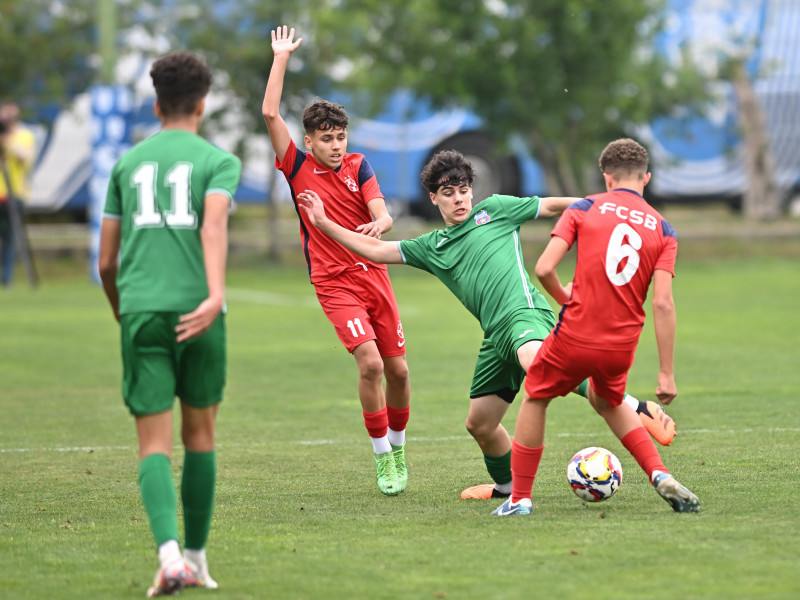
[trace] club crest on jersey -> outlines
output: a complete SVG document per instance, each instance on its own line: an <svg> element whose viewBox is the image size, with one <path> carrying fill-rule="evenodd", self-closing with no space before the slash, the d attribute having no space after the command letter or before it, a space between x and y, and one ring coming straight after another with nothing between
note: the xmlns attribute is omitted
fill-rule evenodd
<svg viewBox="0 0 800 600"><path fill-rule="evenodd" d="M356 182L352 177L348 175L345 179L345 183L350 190L350 191L354 192L358 192L359 190L358 186Z"/></svg>
<svg viewBox="0 0 800 600"><path fill-rule="evenodd" d="M490 222L491 218L486 210L482 210L476 213L474 217L476 225L481 225L486 224Z"/></svg>

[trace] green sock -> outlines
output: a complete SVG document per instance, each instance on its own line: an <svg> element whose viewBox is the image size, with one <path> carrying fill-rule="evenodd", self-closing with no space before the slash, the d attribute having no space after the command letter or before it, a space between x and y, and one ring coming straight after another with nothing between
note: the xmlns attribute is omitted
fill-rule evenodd
<svg viewBox="0 0 800 600"><path fill-rule="evenodd" d="M194 452L187 450L185 455L181 488L181 497L183 506L185 526L185 549L200 550L205 548L210 529L213 512L216 474L216 451L204 452Z"/></svg>
<svg viewBox="0 0 800 600"><path fill-rule="evenodd" d="M578 386L576 393L584 397L584 398L588 398L588 379L580 383Z"/></svg>
<svg viewBox="0 0 800 600"><path fill-rule="evenodd" d="M139 468L139 485L144 507L149 519L157 547L170 540L178 540L177 507L177 498L169 458L163 454L156 453L148 456L141 460Z"/></svg>
<svg viewBox="0 0 800 600"><path fill-rule="evenodd" d="M498 484L505 484L512 481L511 464L511 453L510 451L504 455L497 457L492 457L484 454L484 461L488 472L492 479Z"/></svg>

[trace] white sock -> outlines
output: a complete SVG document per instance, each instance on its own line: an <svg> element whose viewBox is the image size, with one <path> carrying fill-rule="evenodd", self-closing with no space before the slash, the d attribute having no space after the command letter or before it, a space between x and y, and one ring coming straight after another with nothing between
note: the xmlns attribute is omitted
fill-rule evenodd
<svg viewBox="0 0 800 600"><path fill-rule="evenodd" d="M650 478L651 484L653 484L657 476L664 474L669 475L667 476L672 477L672 475L663 471L658 470L654 470Z"/></svg>
<svg viewBox="0 0 800 600"><path fill-rule="evenodd" d="M403 446L405 443L405 430L399 431L395 431L390 428L389 427L387 436L389 441L392 446Z"/></svg>
<svg viewBox="0 0 800 600"><path fill-rule="evenodd" d="M506 494L510 494L512 490L513 485L513 481L503 484L495 483L495 488L498 492Z"/></svg>
<svg viewBox="0 0 800 600"><path fill-rule="evenodd" d="M372 442L374 451L377 454L385 453L386 452L390 452L392 449L387 436L383 436L380 438L370 438Z"/></svg>
<svg viewBox="0 0 800 600"><path fill-rule="evenodd" d="M627 393L626 393L623 399L623 401L635 411L638 411L639 404L639 400Z"/></svg>
<svg viewBox="0 0 800 600"><path fill-rule="evenodd" d="M191 562L193 566L200 567L204 564L206 564L206 553L205 549L196 550L188 549L184 549L184 556L185 560Z"/></svg>
<svg viewBox="0 0 800 600"><path fill-rule="evenodd" d="M158 547L158 556L161 566L164 567L176 560L181 558L179 543L175 540L169 540Z"/></svg>

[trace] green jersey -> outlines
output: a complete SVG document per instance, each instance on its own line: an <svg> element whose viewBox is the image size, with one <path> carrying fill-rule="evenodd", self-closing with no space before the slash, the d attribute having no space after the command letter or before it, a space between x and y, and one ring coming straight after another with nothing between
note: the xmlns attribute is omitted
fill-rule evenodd
<svg viewBox="0 0 800 600"><path fill-rule="evenodd" d="M182 130L163 130L133 147L120 158L111 172L103 218L121 219L120 263L117 281L120 298L120 314L143 312L191 311L208 297L208 293L200 231L203 224L205 196L217 192L232 199L238 185L241 172L241 162L237 157L214 146L196 134Z"/></svg>
<svg viewBox="0 0 800 600"><path fill-rule="evenodd" d="M539 197L521 198L512 196L494 195L474 207L469 217L460 224L431 232L416 238L399 242L399 247L404 263L432 273L444 283L479 321L487 338L510 316L520 309L535 308L551 310L547 301L533 286L523 263L519 234L521 223L537 218L540 208Z"/></svg>

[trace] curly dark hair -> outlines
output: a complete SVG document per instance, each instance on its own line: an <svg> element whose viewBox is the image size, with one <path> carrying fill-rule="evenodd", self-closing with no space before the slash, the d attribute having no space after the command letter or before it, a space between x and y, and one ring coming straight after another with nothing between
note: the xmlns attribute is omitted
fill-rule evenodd
<svg viewBox="0 0 800 600"><path fill-rule="evenodd" d="M165 117L186 116L191 114L196 108L198 103L207 95L213 80L211 70L202 58L190 52L180 51L171 53L158 59L153 63L150 73L156 93L158 104L161 112Z"/></svg>
<svg viewBox="0 0 800 600"><path fill-rule="evenodd" d="M474 171L470 162L459 152L455 150L447 150L436 153L422 170L420 177L422 185L431 193L436 193L441 186L454 185L466 184L471 186L474 179Z"/></svg>
<svg viewBox="0 0 800 600"><path fill-rule="evenodd" d="M600 155L599 164L601 171L616 177L643 175L647 172L649 158L647 150L635 140L628 138L622 138L609 143Z"/></svg>
<svg viewBox="0 0 800 600"><path fill-rule="evenodd" d="M303 125L306 133L311 134L316 131L326 131L334 129L347 129L349 120L346 112L343 106L326 100L318 99L305 108L302 119Z"/></svg>

